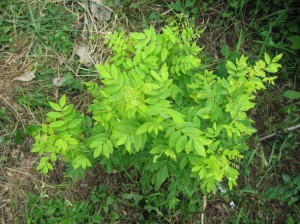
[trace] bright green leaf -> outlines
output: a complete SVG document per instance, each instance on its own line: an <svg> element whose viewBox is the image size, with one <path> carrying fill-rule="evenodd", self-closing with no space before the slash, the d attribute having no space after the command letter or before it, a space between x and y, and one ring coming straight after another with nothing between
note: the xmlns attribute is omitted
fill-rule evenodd
<svg viewBox="0 0 300 224"><path fill-rule="evenodd" d="M121 137L120 140L119 138L116 144L119 146L120 145L124 145L125 144L127 140L127 136L123 136L125 137Z"/></svg>
<svg viewBox="0 0 300 224"><path fill-rule="evenodd" d="M168 52L167 48L162 48L161 51L161 59L163 63L165 61L168 54Z"/></svg>
<svg viewBox="0 0 300 224"><path fill-rule="evenodd" d="M49 126L53 128L63 127L62 126L66 123L63 121L56 121L49 124Z"/></svg>
<svg viewBox="0 0 300 224"><path fill-rule="evenodd" d="M47 112L47 116L50 118L54 118L53 119L59 118L63 116L61 112L49 112L48 114Z"/></svg>
<svg viewBox="0 0 300 224"><path fill-rule="evenodd" d="M204 147L199 141L195 140L194 141L194 148L197 154L201 156L206 157L206 151Z"/></svg>
<svg viewBox="0 0 300 224"><path fill-rule="evenodd" d="M46 163L39 163L39 164L36 169L36 170L40 170L44 168L46 165Z"/></svg>
<svg viewBox="0 0 300 224"><path fill-rule="evenodd" d="M103 146L103 153L105 157L109 158L110 153L110 149L108 145L106 144L108 143L104 143Z"/></svg>
<svg viewBox="0 0 300 224"><path fill-rule="evenodd" d="M192 138L191 140L190 138L185 146L185 152L188 153L194 149L193 144Z"/></svg>
<svg viewBox="0 0 300 224"><path fill-rule="evenodd" d="M102 137L100 137L96 139L92 141L92 142L89 146L89 147L94 148L96 148L102 144L106 141L106 138Z"/></svg>
<svg viewBox="0 0 300 224"><path fill-rule="evenodd" d="M234 66L234 63L230 61L227 61L227 66L234 71L238 70L237 69L235 64Z"/></svg>
<svg viewBox="0 0 300 224"><path fill-rule="evenodd" d="M163 81L168 80L169 75L167 65L165 64L164 63L160 71L161 79Z"/></svg>
<svg viewBox="0 0 300 224"><path fill-rule="evenodd" d="M185 147L187 143L187 139L188 140L186 135L182 135L184 136L181 136L178 140L176 144L176 152L179 153L183 151L184 149L185 151Z"/></svg>
<svg viewBox="0 0 300 224"><path fill-rule="evenodd" d="M47 166L49 170L53 170L53 168L52 164L48 163L47 162Z"/></svg>
<svg viewBox="0 0 300 224"><path fill-rule="evenodd" d="M265 70L270 73L274 73L278 72L278 68L283 67L279 64L275 63L271 63Z"/></svg>
<svg viewBox="0 0 300 224"><path fill-rule="evenodd" d="M110 79L111 77L111 75L107 70L106 66L104 66L99 64L95 66L100 76L106 79Z"/></svg>
<svg viewBox="0 0 300 224"><path fill-rule="evenodd" d="M60 98L59 103L60 107L63 108L65 106L66 102L66 95L64 95Z"/></svg>
<svg viewBox="0 0 300 224"><path fill-rule="evenodd" d="M154 72L156 71L151 70L151 74L153 77L154 78L158 81L161 82L162 80L158 73Z"/></svg>
<svg viewBox="0 0 300 224"><path fill-rule="evenodd" d="M140 40L146 38L146 35L144 33L140 33L134 32L136 33L131 33L130 36L134 39Z"/></svg>
<svg viewBox="0 0 300 224"><path fill-rule="evenodd" d="M150 39L146 38L141 40L134 46L138 49L140 49L144 47L149 43Z"/></svg>
<svg viewBox="0 0 300 224"><path fill-rule="evenodd" d="M182 124L184 123L184 119L182 118L186 117L182 114L174 110L170 109L165 109L165 112L172 117L175 123L178 124Z"/></svg>
<svg viewBox="0 0 300 224"><path fill-rule="evenodd" d="M101 143L96 149L95 147L94 153L93 157L94 155L94 158L100 157L99 156L102 152L103 148Z"/></svg>
<svg viewBox="0 0 300 224"><path fill-rule="evenodd" d="M141 134L149 131L149 128L154 124L151 122L146 122L143 124L138 128L136 133L139 134Z"/></svg>
<svg viewBox="0 0 300 224"><path fill-rule="evenodd" d="M112 142L108 139L107 138L106 144L109 150L109 153L112 154L113 152L113 146Z"/></svg>
<svg viewBox="0 0 300 224"><path fill-rule="evenodd" d="M270 64L271 60L269 55L265 52L264 55L265 62L268 64Z"/></svg>
<svg viewBox="0 0 300 224"><path fill-rule="evenodd" d="M58 104L51 102L49 102L49 104L53 110L57 111L61 111L62 109Z"/></svg>
<svg viewBox="0 0 300 224"><path fill-rule="evenodd" d="M180 132L176 131L174 131L171 135L169 139L169 145L170 147L174 147L176 144L178 140L181 136Z"/></svg>
<svg viewBox="0 0 300 224"><path fill-rule="evenodd" d="M47 174L49 169L48 168L47 166L44 166L42 170L43 173L46 174Z"/></svg>
<svg viewBox="0 0 300 224"><path fill-rule="evenodd" d="M283 54L280 54L278 55L272 59L272 63L276 63L277 62L282 58Z"/></svg>
<svg viewBox="0 0 300 224"><path fill-rule="evenodd" d="M72 121L68 123L68 128L74 128L78 126L82 123L83 120L81 119L76 119L72 120Z"/></svg>
<svg viewBox="0 0 300 224"><path fill-rule="evenodd" d="M171 157L175 162L176 160L176 156L175 152L171 149L167 149L164 154L168 156L169 157Z"/></svg>

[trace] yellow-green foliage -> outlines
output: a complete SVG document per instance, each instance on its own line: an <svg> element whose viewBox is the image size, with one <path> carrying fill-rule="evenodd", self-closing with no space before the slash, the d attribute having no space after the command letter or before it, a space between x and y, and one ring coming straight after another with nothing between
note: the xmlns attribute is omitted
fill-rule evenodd
<svg viewBox="0 0 300 224"><path fill-rule="evenodd" d="M192 196L196 185L205 193L216 192L218 182L227 181L230 190L235 185L239 173L236 162L242 158L243 151L247 150L246 139L256 130L251 127L252 122L245 113L256 105L253 101L258 90L265 88L265 82L273 83L274 77L267 77L266 72L275 73L281 65L277 64L281 54L272 59L265 53L265 58L250 66L245 55L233 62L226 62L227 78L216 77L213 72L199 69L201 62L199 55L202 49L195 43L201 32L194 31L191 27L165 26L159 34L152 27L141 32L128 34L115 32L108 38L108 44L114 55L108 63L96 66L103 86L92 82L86 83L88 92L95 98L89 108L92 117L77 112L72 105L65 105L65 95L58 104L50 104L55 111L47 114L48 120L37 137L33 151L44 155L38 168L45 172L52 168L50 162L60 158L71 163L75 169L88 167L100 162L110 170L114 167L126 168L133 167L142 175L141 182L144 190L159 190L165 180L172 180L168 188L170 194L167 203L168 207L175 207L179 193Z"/></svg>

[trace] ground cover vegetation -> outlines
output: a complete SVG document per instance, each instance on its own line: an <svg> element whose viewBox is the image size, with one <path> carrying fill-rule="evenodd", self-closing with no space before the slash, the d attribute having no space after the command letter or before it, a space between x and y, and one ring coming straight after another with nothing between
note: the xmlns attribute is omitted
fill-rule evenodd
<svg viewBox="0 0 300 224"><path fill-rule="evenodd" d="M300 184L299 147L299 16L297 1L198 1L194 0L178 1L135 0L117 1L22 1L3 0L0 4L1 11L0 20L0 173L0 215L2 223L274 223L296 223L300 222L299 199Z"/></svg>

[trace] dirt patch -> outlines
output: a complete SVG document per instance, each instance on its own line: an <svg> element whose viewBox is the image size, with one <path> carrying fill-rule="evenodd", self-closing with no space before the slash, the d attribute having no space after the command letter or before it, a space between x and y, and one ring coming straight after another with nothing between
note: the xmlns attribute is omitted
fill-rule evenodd
<svg viewBox="0 0 300 224"><path fill-rule="evenodd" d="M27 199L29 192L36 192L34 191L42 192L50 186L46 184L44 177L37 173L32 170L32 165L37 163L37 158L31 157L21 152L17 149L13 149L12 148L10 158L14 158L18 153L20 158L16 158L17 162L10 164L1 165L0 170L1 175L0 182L1 189L0 190L0 211L2 215L2 222L5 223L19 223L17 222L25 223L25 220L18 220L25 215L27 204Z"/></svg>

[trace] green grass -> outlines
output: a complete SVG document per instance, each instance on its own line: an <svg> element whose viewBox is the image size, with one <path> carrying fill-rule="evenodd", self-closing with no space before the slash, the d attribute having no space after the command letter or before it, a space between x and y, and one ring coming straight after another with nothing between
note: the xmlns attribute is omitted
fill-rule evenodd
<svg viewBox="0 0 300 224"><path fill-rule="evenodd" d="M148 0L142 1L132 0L103 2L114 11L111 19L105 24L89 18L87 26L88 34L86 39L82 39L83 16L88 14L84 4L52 1L24 1L2 0L0 4L0 89L4 90L0 96L0 186L6 190L0 191L0 216L0 220L12 223L53 223L98 223L94 220L101 220L105 222L176 223L200 223L203 206L206 202L204 217L205 223L300 223L300 217L299 188L300 165L299 160L299 129L286 133L281 133L264 141L258 140L263 136L300 123L299 108L299 98L292 99L281 96L286 90L299 91L299 17L297 13L296 1L282 1L266 2L258 0L254 1L161 1ZM128 31L139 31L150 25L154 25L158 29L178 13L182 13L201 28L206 28L199 42L206 50L203 61L215 68L218 75L225 77L223 59L230 60L242 54L250 54L253 59L263 56L265 50L272 55L283 53L283 67L274 87L263 92L256 100L258 107L250 113L255 122L255 126L258 130L257 136L249 141L250 149L245 155L239 167L241 173L238 187L233 190L211 196L204 202L202 195L191 200L182 197L178 207L173 210L164 210L161 205L166 199L168 192L142 192L138 183L139 175L129 170L108 174L101 169L88 172L84 179L73 184L70 178L63 178L66 168L57 163L56 172L44 177L33 169L37 160L30 152L33 143L26 129L29 125L43 123L44 115L49 109L48 102L65 93L74 97L77 107L86 112L86 103L89 99L83 90L83 82L92 79L96 75L93 67L87 67L81 64L77 56L72 55L75 44L88 45L95 50L91 55L99 62L104 62L110 55L104 44L103 35L117 29L124 29ZM10 82L17 76L22 74L27 70L35 70L36 78L29 82ZM66 77L67 81L63 87L53 86L52 80L58 77ZM11 84L8 89L1 81L3 80ZM232 200L235 204L235 208L229 207Z"/></svg>
<svg viewBox="0 0 300 224"><path fill-rule="evenodd" d="M1 33L3 33L0 40L0 47L7 43L12 43L16 42L21 38L30 36L34 38L33 46L33 51L37 54L38 51L44 51L46 47L63 54L70 54L73 46L73 41L76 35L76 31L72 24L78 17L74 14L70 14L63 6L50 2L34 1L36 2L26 1L17 1L5 0L0 3L0 6L3 11L1 18ZM14 52L18 46L14 48L9 49Z"/></svg>
<svg viewBox="0 0 300 224"><path fill-rule="evenodd" d="M31 224L36 223L93 223L102 223L103 219L100 215L95 214L95 208L92 203L86 202L76 202L73 204L66 199L62 198L50 198L46 195L37 196L29 193L28 204L28 213L26 218L26 222Z"/></svg>

